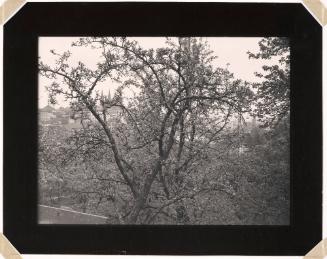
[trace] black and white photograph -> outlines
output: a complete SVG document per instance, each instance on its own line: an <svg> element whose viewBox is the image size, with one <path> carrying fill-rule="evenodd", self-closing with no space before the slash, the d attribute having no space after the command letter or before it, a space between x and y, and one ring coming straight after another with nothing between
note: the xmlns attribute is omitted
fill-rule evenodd
<svg viewBox="0 0 327 259"><path fill-rule="evenodd" d="M38 224L51 224L210 225L290 225L290 46L288 37L109 37L39 37L38 45Z"/></svg>

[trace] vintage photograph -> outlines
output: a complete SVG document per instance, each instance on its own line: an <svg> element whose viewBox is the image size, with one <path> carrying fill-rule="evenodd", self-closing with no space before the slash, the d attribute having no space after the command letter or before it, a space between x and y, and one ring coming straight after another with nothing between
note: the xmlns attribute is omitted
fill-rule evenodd
<svg viewBox="0 0 327 259"><path fill-rule="evenodd" d="M289 38L279 37L107 37L39 37L38 128L38 224L102 224L181 225L289 225L290 221L290 51Z"/></svg>

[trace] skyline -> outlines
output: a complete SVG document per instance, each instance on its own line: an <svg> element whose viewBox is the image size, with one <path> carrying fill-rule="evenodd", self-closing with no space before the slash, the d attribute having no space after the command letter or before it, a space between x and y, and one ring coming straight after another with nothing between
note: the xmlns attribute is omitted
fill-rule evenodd
<svg viewBox="0 0 327 259"><path fill-rule="evenodd" d="M263 37L203 37L208 43L213 53L217 57L213 62L213 66L218 67L227 68L232 73L236 79L240 79L251 83L260 82L260 79L253 74L256 72L262 72L262 66L272 64L278 62L275 60L269 60L249 59L247 51L255 53L259 51L258 43ZM70 65L74 66L80 61L84 63L90 68L95 68L98 61L101 56L100 50L83 47L71 47L71 43L80 37L39 37L39 56L42 61L50 65L54 65L55 60L53 55L49 50L54 50L59 53L69 50L72 54L70 58ZM164 47L166 38L164 37L128 37L139 42L141 47L146 49ZM53 81L39 76L39 93L38 100L39 108L45 107L48 103L48 95L45 86ZM110 91L113 97L117 84L107 79L105 82L100 83L98 89L106 94ZM70 105L61 98L57 98L58 103L54 106L61 107L66 107ZM133 93L127 93L128 98Z"/></svg>

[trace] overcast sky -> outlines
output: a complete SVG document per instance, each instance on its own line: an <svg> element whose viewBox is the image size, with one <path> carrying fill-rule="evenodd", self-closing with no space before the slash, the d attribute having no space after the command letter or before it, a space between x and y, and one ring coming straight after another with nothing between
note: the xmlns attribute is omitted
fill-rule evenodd
<svg viewBox="0 0 327 259"><path fill-rule="evenodd" d="M257 60L248 58L247 51L250 51L255 53L259 51L258 42L263 38L251 37L210 37L206 38L210 46L210 49L214 51L214 55L219 57L214 62L214 66L224 67L228 66L230 72L234 73L234 77L251 82L257 82L258 78L254 76L254 72L261 72L263 65L268 64L267 61ZM100 57L100 51L86 47L71 47L71 43L79 38L69 37L39 37L39 56L45 64L54 65L55 63L55 57L50 52L50 50L54 50L59 53L69 50L73 54L70 58L70 65L72 66L76 65L78 61L82 61L84 63L90 68L96 68L96 64ZM138 41L143 48L154 48L164 47L166 38L161 37L138 37L133 39ZM39 78L39 107L41 108L47 105L48 101L48 95L44 87L52 82L41 76ZM104 93L107 93L110 87L113 96L115 85L102 83L99 87L104 90ZM58 106L67 106L68 104L61 98L57 98L58 102ZM270 64L277 61L269 61Z"/></svg>

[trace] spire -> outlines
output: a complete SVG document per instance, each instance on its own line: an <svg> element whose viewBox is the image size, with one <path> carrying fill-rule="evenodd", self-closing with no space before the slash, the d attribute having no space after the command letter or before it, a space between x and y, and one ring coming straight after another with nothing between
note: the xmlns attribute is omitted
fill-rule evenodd
<svg viewBox="0 0 327 259"><path fill-rule="evenodd" d="M110 88L108 92L108 98L110 102L111 100L111 95Z"/></svg>

